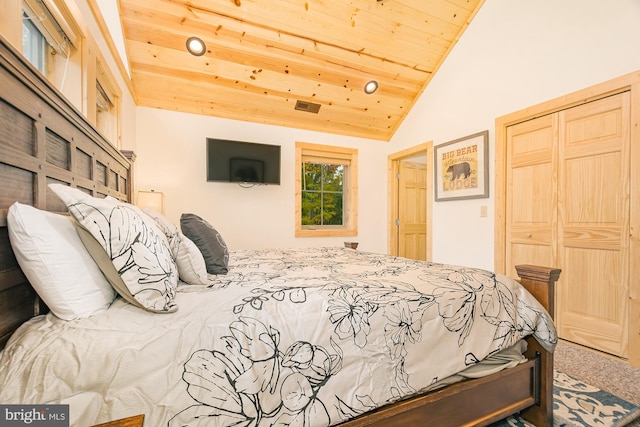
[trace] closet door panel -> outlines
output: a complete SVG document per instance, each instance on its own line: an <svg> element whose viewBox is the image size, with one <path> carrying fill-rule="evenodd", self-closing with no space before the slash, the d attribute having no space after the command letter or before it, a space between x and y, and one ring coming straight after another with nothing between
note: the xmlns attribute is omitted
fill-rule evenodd
<svg viewBox="0 0 640 427"><path fill-rule="evenodd" d="M563 282L558 288L558 324L561 337L623 357L628 357L629 237L629 192L630 166L629 162L630 134L629 130L630 114L629 93L623 93L559 112L560 136L559 144L560 174L558 193L559 230L559 259L563 274Z"/></svg>
<svg viewBox="0 0 640 427"><path fill-rule="evenodd" d="M507 131L508 142L507 171L506 250L507 274L516 274L515 265L521 264L556 265L557 229L557 156L554 142L557 138L557 115L548 115L512 126Z"/></svg>

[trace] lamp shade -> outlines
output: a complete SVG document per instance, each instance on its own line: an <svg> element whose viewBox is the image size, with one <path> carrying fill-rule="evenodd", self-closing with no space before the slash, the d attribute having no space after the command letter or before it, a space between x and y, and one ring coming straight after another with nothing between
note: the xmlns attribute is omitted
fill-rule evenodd
<svg viewBox="0 0 640 427"><path fill-rule="evenodd" d="M146 208L150 208L164 215L164 194L161 192L157 192L153 190L149 191L138 191L137 198L137 206L142 209Z"/></svg>

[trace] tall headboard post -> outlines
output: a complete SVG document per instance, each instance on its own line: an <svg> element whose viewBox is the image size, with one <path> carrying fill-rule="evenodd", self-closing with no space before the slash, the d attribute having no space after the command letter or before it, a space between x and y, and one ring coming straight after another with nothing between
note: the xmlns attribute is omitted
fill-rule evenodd
<svg viewBox="0 0 640 427"><path fill-rule="evenodd" d="M63 212L67 209L48 188L48 184L53 182L71 185L96 196L108 195L126 201L132 201L132 175L131 162L100 134L90 122L17 51L0 35L0 349L23 322L45 310L20 268L12 251L8 235L7 220L8 209L15 201L49 211Z"/></svg>
<svg viewBox="0 0 640 427"><path fill-rule="evenodd" d="M127 183L128 189L127 193L129 196L129 200L132 204L136 201L135 194L135 188L134 181L133 177L134 177L136 155L134 151L130 150L121 150L122 155L128 159L130 163L129 176Z"/></svg>

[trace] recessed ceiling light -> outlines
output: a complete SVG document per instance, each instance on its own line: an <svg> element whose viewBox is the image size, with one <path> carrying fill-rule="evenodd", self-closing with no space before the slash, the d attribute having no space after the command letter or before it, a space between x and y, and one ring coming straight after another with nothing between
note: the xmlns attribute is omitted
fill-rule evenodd
<svg viewBox="0 0 640 427"><path fill-rule="evenodd" d="M364 87L364 91L366 94L370 94L374 93L377 89L378 88L378 84L377 81L373 80L368 82L367 82Z"/></svg>
<svg viewBox="0 0 640 427"><path fill-rule="evenodd" d="M191 37L187 39L186 45L188 52L195 56L202 56L206 51L206 46L203 40L197 37Z"/></svg>

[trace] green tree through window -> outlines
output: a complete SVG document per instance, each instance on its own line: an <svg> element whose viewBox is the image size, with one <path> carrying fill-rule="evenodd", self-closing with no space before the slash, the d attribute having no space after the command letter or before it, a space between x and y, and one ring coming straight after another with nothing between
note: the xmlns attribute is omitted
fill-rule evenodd
<svg viewBox="0 0 640 427"><path fill-rule="evenodd" d="M325 145L302 142L296 142L296 164L295 233L296 237L357 236L357 206L358 150L354 148Z"/></svg>
<svg viewBox="0 0 640 427"><path fill-rule="evenodd" d="M344 186L345 166L332 164L310 163L302 163L302 170L301 221L303 225L344 225Z"/></svg>

